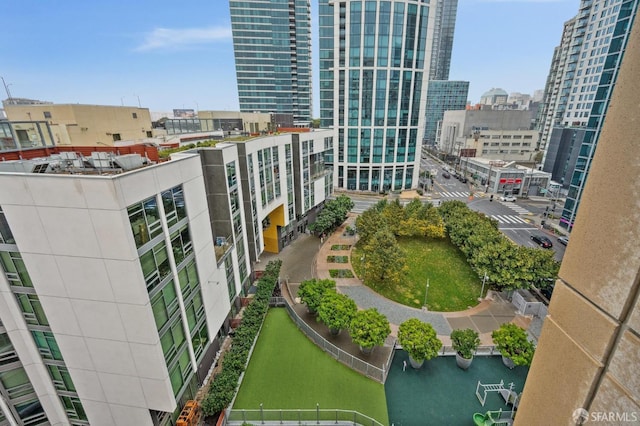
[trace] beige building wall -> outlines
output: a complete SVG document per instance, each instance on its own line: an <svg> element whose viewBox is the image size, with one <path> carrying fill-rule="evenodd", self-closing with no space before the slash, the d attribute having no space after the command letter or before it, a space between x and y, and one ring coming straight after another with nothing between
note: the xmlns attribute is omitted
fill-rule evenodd
<svg viewBox="0 0 640 426"><path fill-rule="evenodd" d="M640 424L640 145L640 122L638 118L640 91L640 25L634 25L598 144L574 229L559 274L553 297L516 417L516 425L546 424L551 425L569 425L580 424L575 419L577 409L584 409L588 424Z"/></svg>
<svg viewBox="0 0 640 426"><path fill-rule="evenodd" d="M5 109L9 121L22 121L45 120L51 125L56 145L89 146L107 145L112 147L117 139L124 141L134 141L144 139L151 136L152 129L149 109L144 108L121 106L112 106L69 104L48 104L44 105L7 105Z"/></svg>
<svg viewBox="0 0 640 426"><path fill-rule="evenodd" d="M257 126L258 131L270 131L271 113L263 113L257 112L253 113L249 112L229 111L198 111L198 118L224 119L233 118L241 118L246 129L239 129L247 132L251 131L250 123L254 123L254 130Z"/></svg>

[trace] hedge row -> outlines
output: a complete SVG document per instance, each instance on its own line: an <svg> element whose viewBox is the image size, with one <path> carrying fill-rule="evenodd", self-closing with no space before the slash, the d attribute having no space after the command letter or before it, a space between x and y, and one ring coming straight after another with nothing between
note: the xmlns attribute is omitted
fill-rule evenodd
<svg viewBox="0 0 640 426"><path fill-rule="evenodd" d="M215 377L207 395L202 403L203 413L208 416L216 414L225 409L231 402L235 394L239 379L247 363L249 352L267 312L270 298L277 282L282 261L278 260L269 262L264 273L257 284L257 291L253 300L244 310L241 324L236 330L232 342L231 349L224 355L221 372Z"/></svg>

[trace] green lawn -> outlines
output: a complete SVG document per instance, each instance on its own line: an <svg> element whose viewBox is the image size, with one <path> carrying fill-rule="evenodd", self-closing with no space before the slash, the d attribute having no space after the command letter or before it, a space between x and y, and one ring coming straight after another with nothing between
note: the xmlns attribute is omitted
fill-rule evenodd
<svg viewBox="0 0 640 426"><path fill-rule="evenodd" d="M317 404L323 409L337 409L354 410L375 419L383 424L388 425L388 417L385 393L383 385L365 377L343 365L324 352L309 340L295 325L284 308L272 308L267 316L233 408L258 409L261 402L264 409L315 409Z"/></svg>
<svg viewBox="0 0 640 426"><path fill-rule="evenodd" d="M467 263L462 253L446 239L442 240L429 240L417 237L398 238L398 243L405 252L407 264L409 271L403 284L398 287L390 287L373 288L373 290L390 299L406 305L419 308L424 304L427 279L429 279L429 288L427 296L427 306L429 310L447 312L464 310L469 307L477 305L481 289L481 281ZM357 248L352 253L351 260L355 271L359 274L361 253Z"/></svg>

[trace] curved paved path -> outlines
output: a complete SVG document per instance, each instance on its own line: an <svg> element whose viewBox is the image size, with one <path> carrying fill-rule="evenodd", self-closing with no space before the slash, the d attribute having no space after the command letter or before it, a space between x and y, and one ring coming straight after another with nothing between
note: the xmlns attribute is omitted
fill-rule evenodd
<svg viewBox="0 0 640 426"><path fill-rule="evenodd" d="M351 297L361 309L374 307L388 318L392 329L392 334L396 335L398 325L407 319L415 317L431 324L445 345L450 344L449 334L455 328L472 328L478 330L483 345L492 345L490 333L502 323L514 321L525 328L529 325L523 317L516 315L514 305L495 296L492 301L489 296L478 305L468 310L457 312L432 312L409 307L390 300L376 293L356 278L350 263L327 263L327 256L350 256L351 249L358 238L344 234L347 226L353 227L357 216L351 213L346 222L325 240L311 235L301 235L278 254L263 253L260 264L256 264L256 269L264 269L269 260L282 259L281 277L287 281L290 289L295 297L299 283L310 278L329 278L335 280L339 291ZM349 269L355 278L331 278L329 269ZM330 250L335 245L349 246L342 250Z"/></svg>

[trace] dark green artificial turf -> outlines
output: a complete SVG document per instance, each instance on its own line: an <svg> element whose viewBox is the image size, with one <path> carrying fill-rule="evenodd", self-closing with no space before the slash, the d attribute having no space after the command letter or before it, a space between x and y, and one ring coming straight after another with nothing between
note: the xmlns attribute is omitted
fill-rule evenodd
<svg viewBox="0 0 640 426"><path fill-rule="evenodd" d="M269 311L233 408L238 409L258 409L261 402L264 409L315 409L317 404L323 409L337 409L354 410L373 418L383 424L388 425L387 409L384 389L383 385L365 377L343 365L324 352L308 339L295 325L289 317L285 309L275 307Z"/></svg>
<svg viewBox="0 0 640 426"><path fill-rule="evenodd" d="M511 410L497 392L489 393L484 408L480 403L475 393L478 380L485 384L498 384L502 378L505 388L513 381L516 393L522 392L528 371L528 367L515 367L512 371L504 366L500 357L476 356L469 370L465 371L458 368L454 357L438 357L425 362L421 369L415 370L410 367L407 354L403 351L397 351L385 386L389 411L389 422L397 426L450 425L473 425L472 415L476 412L484 413L490 410ZM403 361L408 361L406 371L402 371Z"/></svg>

